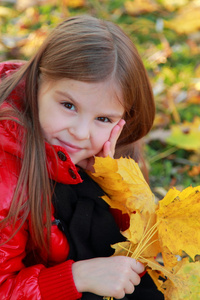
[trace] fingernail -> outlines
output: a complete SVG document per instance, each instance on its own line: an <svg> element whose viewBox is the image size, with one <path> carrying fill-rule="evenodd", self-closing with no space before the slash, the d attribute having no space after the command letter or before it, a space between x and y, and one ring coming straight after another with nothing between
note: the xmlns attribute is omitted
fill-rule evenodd
<svg viewBox="0 0 200 300"><path fill-rule="evenodd" d="M121 121L122 121L122 126L124 126L126 122L123 118Z"/></svg>

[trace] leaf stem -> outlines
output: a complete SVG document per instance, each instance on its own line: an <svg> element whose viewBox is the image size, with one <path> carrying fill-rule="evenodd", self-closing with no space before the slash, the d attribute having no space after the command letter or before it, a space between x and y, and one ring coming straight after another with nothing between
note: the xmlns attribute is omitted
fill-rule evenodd
<svg viewBox="0 0 200 300"><path fill-rule="evenodd" d="M152 163L153 163L168 156L178 150L178 148L176 147L170 147L172 148L168 149L165 151L156 155L151 158L149 158L149 162Z"/></svg>

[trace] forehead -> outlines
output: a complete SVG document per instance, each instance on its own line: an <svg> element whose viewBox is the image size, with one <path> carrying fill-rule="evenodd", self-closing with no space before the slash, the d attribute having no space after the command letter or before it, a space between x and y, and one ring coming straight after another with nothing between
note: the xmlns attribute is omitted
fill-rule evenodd
<svg viewBox="0 0 200 300"><path fill-rule="evenodd" d="M105 110L110 107L114 108L112 109L122 110L124 106L124 103L121 89L118 86L113 80L109 80L101 82L87 82L79 81L65 78L57 80L42 80L39 90L44 94L52 93L61 95L65 98L69 97L70 99L78 103L85 104L89 104L97 109L101 107L105 109Z"/></svg>

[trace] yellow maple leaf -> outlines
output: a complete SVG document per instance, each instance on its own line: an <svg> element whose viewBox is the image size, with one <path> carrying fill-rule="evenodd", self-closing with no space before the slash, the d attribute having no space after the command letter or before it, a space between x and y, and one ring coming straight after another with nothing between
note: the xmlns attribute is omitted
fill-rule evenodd
<svg viewBox="0 0 200 300"><path fill-rule="evenodd" d="M103 198L111 207L120 209L124 212L128 213L130 218L130 225L128 229L122 233L128 240L111 246L115 249L115 255L124 255L132 257L139 260L147 266L148 272L154 281L157 287L164 295L166 300L197 300L200 295L200 261L195 261L200 253L200 220L199 216L200 196L200 186L194 188L190 186L181 192L174 188L170 190L164 198L160 200L158 206L154 202L154 197L137 164L131 159L122 158L115 160L109 157L105 158L96 158L94 167L95 173L89 174L103 189L107 193ZM103 299L112 300L108 296ZM160 262L157 256L161 256Z"/></svg>
<svg viewBox="0 0 200 300"><path fill-rule="evenodd" d="M171 252L167 246L163 245L161 245L162 251L161 249L162 254L162 258L165 269L169 270L169 271L173 269L173 268L177 263L179 259L181 259L182 252L180 250L180 255L177 254L177 255Z"/></svg>
<svg viewBox="0 0 200 300"><path fill-rule="evenodd" d="M165 300L199 300L200 298L200 263L199 261L193 262L189 262L188 258L187 257L176 263L178 264L174 267L172 276L166 280L163 284L160 285L160 289L163 293L165 296Z"/></svg>
<svg viewBox="0 0 200 300"><path fill-rule="evenodd" d="M130 226L123 234L131 243L136 245L140 242L140 246L134 254L134 257L144 255L148 257L155 256L158 252L158 247L154 246L147 249L147 240L149 245L157 239L155 231L154 234L148 233L155 224L156 220L155 213L156 206L154 196L149 186L145 180L141 171L137 163L132 159L125 158L115 159L108 157L104 158L96 157L94 167L96 173L89 174L100 186L105 191L107 195L101 197L113 208L120 209L124 213L128 213L130 218Z"/></svg>
<svg viewBox="0 0 200 300"><path fill-rule="evenodd" d="M120 202L122 202L125 200L120 200L120 197L115 197L119 190L122 193L126 193L125 197L129 200L130 195L132 197L131 201L127 201L126 205L130 214L133 209L143 209L146 211L152 212L155 211L155 207L154 196L141 171L137 163L133 159L123 158L117 159L113 159L109 156L105 158L96 157L94 167L96 173L90 173L90 175L106 192L111 198ZM135 203L133 206L133 202Z"/></svg>
<svg viewBox="0 0 200 300"><path fill-rule="evenodd" d="M96 157L94 167L96 173L88 173L99 185L107 194L104 199L112 208L116 208L121 209L123 213L128 213L129 215L137 210L143 213L143 214L148 213L152 214L155 210L155 206L154 196L149 186L145 180L141 171L137 163L133 159L123 158L117 159L113 159L109 156L105 158Z"/></svg>
<svg viewBox="0 0 200 300"><path fill-rule="evenodd" d="M200 220L199 216L200 202L200 186L194 188L190 186L181 192L174 189L170 190L164 198L164 199L159 202L159 207L156 212L157 216L158 226L157 224L160 243L162 247L166 246L174 255L179 255L181 251L185 251L193 260L196 255L200 253L199 244L200 246Z"/></svg>
<svg viewBox="0 0 200 300"><path fill-rule="evenodd" d="M105 195L103 198L112 208L114 208L118 209L122 211L122 213L128 213L128 209L125 204L126 204L126 202L127 198L131 196L131 191L130 193L129 185L127 182L123 181L122 176L117 172L118 170L118 166L115 160L111 159L110 157L104 158L100 158L96 157L95 160L95 166L94 164L95 173L89 173L89 174L99 185L105 192L108 196Z"/></svg>

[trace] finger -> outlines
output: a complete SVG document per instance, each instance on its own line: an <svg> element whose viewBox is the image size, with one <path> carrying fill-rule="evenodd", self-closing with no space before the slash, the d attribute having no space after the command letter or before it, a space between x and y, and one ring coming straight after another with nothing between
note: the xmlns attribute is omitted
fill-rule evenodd
<svg viewBox="0 0 200 300"><path fill-rule="evenodd" d="M127 285L125 289L125 294L132 294L134 292L135 288L135 287L134 283L130 280L128 282L127 280Z"/></svg>
<svg viewBox="0 0 200 300"><path fill-rule="evenodd" d="M119 137L122 131L124 124L125 126L125 122L122 118L114 127L111 132L111 134L109 140L111 144L110 146L110 150L112 154L113 155L114 155L115 149L116 144Z"/></svg>
<svg viewBox="0 0 200 300"><path fill-rule="evenodd" d="M140 284L141 280L141 278L138 274L134 272L132 277L130 279L130 283L131 281L132 285L136 286Z"/></svg>
<svg viewBox="0 0 200 300"><path fill-rule="evenodd" d="M110 141L106 141L104 144L102 154L103 157L107 157L108 156L112 157L111 146L111 142Z"/></svg>
<svg viewBox="0 0 200 300"><path fill-rule="evenodd" d="M82 160L83 161L80 161L77 165L83 169L87 170L88 171L94 172L94 166L93 168L94 162L94 157L90 157L90 158Z"/></svg>
<svg viewBox="0 0 200 300"><path fill-rule="evenodd" d="M111 143L114 142L116 143L117 139L118 139L125 124L126 123L125 120L121 119L113 128L111 132L110 139L109 139Z"/></svg>
<svg viewBox="0 0 200 300"><path fill-rule="evenodd" d="M144 272L145 268L143 264L138 261L134 261L133 266L132 264L132 269L133 271L138 273L139 274L143 272Z"/></svg>

